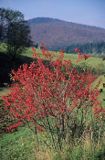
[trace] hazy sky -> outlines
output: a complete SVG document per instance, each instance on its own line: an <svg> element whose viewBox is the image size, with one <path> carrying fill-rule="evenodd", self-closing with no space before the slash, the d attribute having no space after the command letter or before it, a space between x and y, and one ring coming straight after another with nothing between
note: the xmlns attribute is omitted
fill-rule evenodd
<svg viewBox="0 0 105 160"><path fill-rule="evenodd" d="M64 20L70 21L71 22L75 22L83 24L93 25L95 26L104 27L105 29L105 0L0 0L0 7L10 8L14 9L19 10L24 14L26 20L27 19L38 17L49 17L58 18Z"/></svg>

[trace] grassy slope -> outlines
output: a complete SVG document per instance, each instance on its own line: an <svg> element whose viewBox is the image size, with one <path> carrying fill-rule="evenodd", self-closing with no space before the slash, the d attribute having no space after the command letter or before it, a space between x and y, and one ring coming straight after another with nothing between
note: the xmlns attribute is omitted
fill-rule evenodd
<svg viewBox="0 0 105 160"><path fill-rule="evenodd" d="M83 60L81 61L83 62L79 62L79 64L84 63L89 66L93 68L95 68L101 71L101 70L105 69L105 61L102 60L102 58L97 57L93 56L95 57L92 57L86 60L87 61ZM64 58L64 59L69 60L70 60L74 63L76 63L77 58L77 54L69 54L65 53ZM23 55L25 55L29 57L32 57L33 53L31 48L27 50L26 51ZM55 56L53 57L57 57L59 54L59 52L52 52L54 51L50 52ZM39 56L40 55L42 57L41 51L39 50L37 50Z"/></svg>

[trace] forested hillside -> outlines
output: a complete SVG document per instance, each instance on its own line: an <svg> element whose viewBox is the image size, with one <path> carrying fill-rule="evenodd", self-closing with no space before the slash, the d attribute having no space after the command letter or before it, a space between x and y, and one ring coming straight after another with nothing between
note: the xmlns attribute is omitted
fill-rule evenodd
<svg viewBox="0 0 105 160"><path fill-rule="evenodd" d="M96 27L73 23L51 18L33 18L35 19L30 19L28 22L30 26L32 39L34 42L34 44L44 42L45 46L49 49L56 50L63 49L66 51L71 52L74 48L78 46L79 47L84 51L88 52L101 53L105 52L105 29Z"/></svg>

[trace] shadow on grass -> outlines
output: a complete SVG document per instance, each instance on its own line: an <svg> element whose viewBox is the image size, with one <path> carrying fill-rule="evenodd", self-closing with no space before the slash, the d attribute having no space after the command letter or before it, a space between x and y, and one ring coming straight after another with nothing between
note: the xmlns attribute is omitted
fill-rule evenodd
<svg viewBox="0 0 105 160"><path fill-rule="evenodd" d="M21 55L16 58L15 61L11 60L11 57L5 53L1 52L0 53L0 92L2 89L2 87L7 87L7 85L11 83L10 76L12 69L13 69L17 70L19 66L24 64L26 63L30 64L33 60L33 58Z"/></svg>

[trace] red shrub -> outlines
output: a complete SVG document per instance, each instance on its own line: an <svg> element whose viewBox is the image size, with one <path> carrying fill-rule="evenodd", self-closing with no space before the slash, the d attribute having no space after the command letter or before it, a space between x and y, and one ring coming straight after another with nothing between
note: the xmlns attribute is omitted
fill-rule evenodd
<svg viewBox="0 0 105 160"><path fill-rule="evenodd" d="M58 58L54 61L49 61L49 66L44 65L43 60L37 56L36 50L33 48L34 53L37 58L37 63L25 64L18 69L18 71L12 71L12 78L14 82L11 87L11 91L9 95L3 97L5 104L6 109L10 111L11 115L18 121L17 125L10 127L10 129L14 127L17 127L23 123L31 121L34 125L39 126L39 121L42 120L47 117L51 117L59 119L59 117L67 117L65 118L66 120L69 113L69 115L76 109L83 108L81 109L86 110L90 107L96 107L100 104L95 103L97 102L98 92L96 89L91 89L91 85L95 79L95 78L92 74L87 72L85 73L79 73L76 69L72 67L72 65L71 61L67 60L63 60L64 54L65 53L61 52ZM42 50L44 56L46 56L50 59L52 55L48 51L44 50ZM41 130L47 127L43 126L38 130Z"/></svg>

